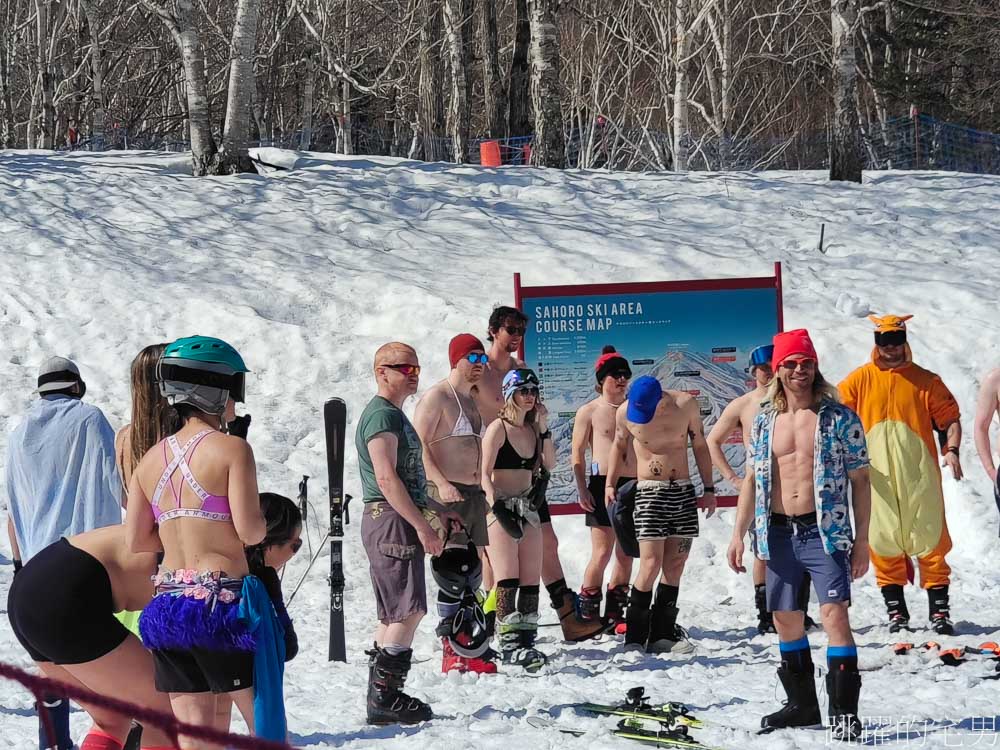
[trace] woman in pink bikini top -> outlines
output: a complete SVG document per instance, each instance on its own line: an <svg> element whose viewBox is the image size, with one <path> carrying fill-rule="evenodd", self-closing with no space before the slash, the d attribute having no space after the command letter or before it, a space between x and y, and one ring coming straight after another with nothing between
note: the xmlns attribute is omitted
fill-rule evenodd
<svg viewBox="0 0 1000 750"><path fill-rule="evenodd" d="M155 579L155 595L140 617L139 628L144 644L153 652L157 689L181 696L171 696L177 718L197 724L201 717L214 715L216 695L227 692L253 727L253 662L254 638L238 616L244 578L249 573L243 546L257 544L265 537L266 527L259 500L253 451L245 440L225 434L226 425L235 417L235 400L243 401L245 364L239 354L222 340L197 336L177 340L166 347L156 369L161 392L178 414L181 428L152 447L135 467L129 488L125 536L132 552L164 551L163 562ZM201 748L196 742L183 747Z"/></svg>

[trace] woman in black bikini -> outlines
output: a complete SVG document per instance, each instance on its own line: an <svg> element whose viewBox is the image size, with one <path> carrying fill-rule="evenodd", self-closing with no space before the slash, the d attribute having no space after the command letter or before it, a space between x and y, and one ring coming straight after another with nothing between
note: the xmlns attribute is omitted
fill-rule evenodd
<svg viewBox="0 0 1000 750"><path fill-rule="evenodd" d="M483 439L483 468L482 485L490 508L488 553L496 578L496 618L503 663L521 666L533 672L545 663L545 656L534 648L538 622L539 583L541 571L542 541L538 512L530 496L536 472L543 467L547 469L554 465L555 455L545 416L538 408L538 378L532 370L523 368L510 371L504 378L502 388L505 404L497 419L489 425Z"/></svg>

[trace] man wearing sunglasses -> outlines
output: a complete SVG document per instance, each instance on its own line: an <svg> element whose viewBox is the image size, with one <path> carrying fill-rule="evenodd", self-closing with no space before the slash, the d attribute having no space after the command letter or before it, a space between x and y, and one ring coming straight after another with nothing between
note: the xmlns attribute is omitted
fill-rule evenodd
<svg viewBox="0 0 1000 750"><path fill-rule="evenodd" d="M632 568L632 560L617 543L604 500L610 453L615 432L615 421L618 408L625 400L632 373L627 359L617 352L614 346L606 346L595 363L596 389L598 396L579 408L574 418L572 441L572 464L580 504L586 514L586 524L591 534L591 557L584 574L578 605L579 616L586 621L601 620L600 607L604 574L613 554L615 560L608 586L603 620L624 631L624 619ZM626 454L617 483L619 487L637 476L634 450ZM589 449L591 455L590 476L587 476L586 454Z"/></svg>
<svg viewBox="0 0 1000 750"><path fill-rule="evenodd" d="M983 467L994 486L994 496L999 511L1000 509L1000 479L994 459L995 454L991 447L989 432L994 416L1000 416L1000 367L987 374L981 385L977 402L977 407L975 421L975 442L978 454Z"/></svg>
<svg viewBox="0 0 1000 750"><path fill-rule="evenodd" d="M609 456L605 495L606 505L616 499L617 482L624 472L626 455L635 450L637 478L633 516L640 554L638 571L632 586L626 617L626 645L656 653L688 653L695 650L685 631L677 623L680 580L695 537L699 534L698 508L704 509L708 518L716 509L711 463L698 402L692 395L678 391L664 391L656 377L642 376L633 382L625 406L617 410L615 438ZM704 490L700 499L691 480L688 458L689 437Z"/></svg>
<svg viewBox="0 0 1000 750"><path fill-rule="evenodd" d="M839 385L843 402L858 413L864 425L872 458L872 494L871 555L877 582L886 603L890 633L909 628L909 615L904 596L904 586L913 580L912 556L917 558L921 587L927 590L931 625L937 634L953 634L949 600L950 568L945 558L952 545L946 522L936 432L945 431L946 439L942 452L955 480L963 478L958 451L962 436L959 405L939 376L913 363L905 323L913 316L870 317L876 326L872 361L854 371Z"/></svg>
<svg viewBox="0 0 1000 750"><path fill-rule="evenodd" d="M446 379L434 385L418 402L414 417L414 425L423 443L423 461L428 480L427 495L457 513L463 524L464 532L452 535L451 542L464 547L470 540L480 552L489 543L486 498L481 486L481 441L484 430L483 420L471 394L474 387L481 379L489 361L482 343L471 333L454 336L449 345L450 374ZM482 658L468 658L455 653L448 640L444 636L442 671L493 673L497 671L496 664ZM461 605L461 595L442 588L438 591L437 612L443 618L452 617Z"/></svg>
<svg viewBox="0 0 1000 750"><path fill-rule="evenodd" d="M714 465L738 493L745 478L739 476L729 463L724 451L723 446L735 432L739 432L745 449L748 445L751 427L774 376L772 365L773 345L769 344L755 347L750 353L748 371L757 385L753 390L735 399L727 405L707 437L707 441ZM765 580L766 576L766 566L763 560L754 558L752 574L758 618L757 630L759 634L776 633L772 615L767 609ZM801 609L806 612L809 600L810 582L807 575L804 580L800 595ZM806 629L815 628L815 622L806 614Z"/></svg>
<svg viewBox="0 0 1000 750"><path fill-rule="evenodd" d="M379 623L372 652L366 715L369 724L418 723L433 716L429 705L402 692L413 659L411 645L416 628L427 611L424 554L440 555L445 545L426 514L428 503L420 437L400 407L416 392L419 383L420 365L414 348L395 341L381 347L375 354L374 369L378 390L358 419L356 439L364 503L361 536L370 564Z"/></svg>
<svg viewBox="0 0 1000 750"><path fill-rule="evenodd" d="M728 564L736 572L743 572L744 538L752 523L754 553L767 564L766 597L778 633L781 664L777 672L788 699L783 709L761 718L763 730L816 725L822 720L814 680L814 666L798 597L806 572L811 576L819 601L827 638L829 717L834 739L859 740L862 729L857 713L861 683L856 647L848 615L852 580L863 576L869 565L867 540L870 511L870 489L865 435L858 415L838 401L837 390L820 375L816 350L806 330L799 329L775 335L773 359L777 374L768 391L768 399L753 422L747 460L754 479L742 483L732 538L727 553Z"/></svg>

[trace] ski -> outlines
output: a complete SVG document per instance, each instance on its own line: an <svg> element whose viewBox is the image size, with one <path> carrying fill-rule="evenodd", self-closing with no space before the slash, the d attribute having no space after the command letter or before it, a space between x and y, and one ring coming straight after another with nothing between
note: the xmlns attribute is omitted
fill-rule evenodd
<svg viewBox="0 0 1000 750"><path fill-rule="evenodd" d="M921 650L935 655L945 664L949 666L958 666L968 661L968 656L977 655L984 655L994 658L1000 657L1000 646L994 642L985 642L975 646L963 646L944 650L941 645L933 640L918 645L910 642L901 642L893 645L893 651L897 656L906 655L915 650Z"/></svg>
<svg viewBox="0 0 1000 750"><path fill-rule="evenodd" d="M670 702L659 705L651 705L646 700L644 687L637 687L629 690L625 702L615 705L588 703L573 704L571 707L577 710L600 715L620 716L658 722L670 726L684 726L692 728L701 728L705 726L704 722L697 718L685 704L677 702Z"/></svg>
<svg viewBox="0 0 1000 750"><path fill-rule="evenodd" d="M611 732L614 736L639 742L645 744L663 747L688 748L693 748L701 750L716 750L692 738L682 729L650 729L640 726L635 720L623 719L619 723L617 728ZM537 728L553 729L562 733L577 737L585 735L586 731L561 725L552 720L541 717L528 717L527 722L530 726Z"/></svg>
<svg viewBox="0 0 1000 750"><path fill-rule="evenodd" d="M346 649L344 611L344 598L345 578L343 564L343 548L344 524L349 522L348 504L351 497L344 494L343 483L346 423L347 419L345 402L339 398L332 398L325 402L323 411L327 459L330 521L328 536L330 543L330 610L328 660L346 662Z"/></svg>

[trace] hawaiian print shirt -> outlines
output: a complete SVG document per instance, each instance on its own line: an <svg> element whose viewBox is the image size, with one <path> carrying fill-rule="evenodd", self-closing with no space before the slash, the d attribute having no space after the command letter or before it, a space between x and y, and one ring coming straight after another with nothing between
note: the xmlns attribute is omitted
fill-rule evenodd
<svg viewBox="0 0 1000 750"><path fill-rule="evenodd" d="M853 538L849 509L848 472L866 467L869 463L864 429L858 415L849 408L834 401L824 401L819 407L814 448L814 494L820 533L826 553L833 554L835 550L851 550ZM777 412L766 404L755 419L751 433L748 461L752 461L755 482L754 541L755 554L762 560L769 560L768 534L772 484L772 439Z"/></svg>

